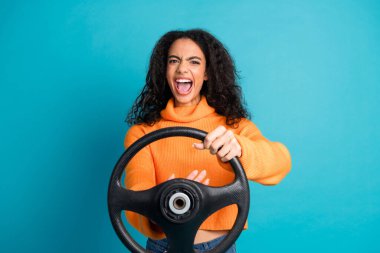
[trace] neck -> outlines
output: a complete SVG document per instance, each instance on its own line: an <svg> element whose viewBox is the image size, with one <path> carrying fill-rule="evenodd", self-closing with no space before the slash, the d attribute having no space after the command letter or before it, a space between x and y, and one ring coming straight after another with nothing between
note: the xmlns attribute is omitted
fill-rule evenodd
<svg viewBox="0 0 380 253"><path fill-rule="evenodd" d="M182 103L174 98L174 107L190 107L198 105L201 100L201 96L199 96L195 98L194 99L187 103Z"/></svg>

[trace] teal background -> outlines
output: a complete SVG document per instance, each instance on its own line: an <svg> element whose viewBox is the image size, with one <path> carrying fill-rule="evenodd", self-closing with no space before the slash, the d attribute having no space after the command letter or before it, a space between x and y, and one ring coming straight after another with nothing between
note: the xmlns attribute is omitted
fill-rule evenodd
<svg viewBox="0 0 380 253"><path fill-rule="evenodd" d="M292 172L276 187L267 187L251 183L252 203L249 220L249 230L243 232L237 243L238 252L380 252L380 164L379 159L380 73L380 1L336 1L332 0L298 1L133 1L110 0L66 1L0 1L0 110L1 114L0 149L0 252L127 252L113 231L108 216L106 198L109 177L115 163L123 151L123 139L128 127L124 120L129 108L143 85L151 51L158 38L168 30L201 27L211 32L225 44L234 58L241 75L241 83L248 107L254 116L253 120L270 140L285 142L291 153L293 162Z"/></svg>

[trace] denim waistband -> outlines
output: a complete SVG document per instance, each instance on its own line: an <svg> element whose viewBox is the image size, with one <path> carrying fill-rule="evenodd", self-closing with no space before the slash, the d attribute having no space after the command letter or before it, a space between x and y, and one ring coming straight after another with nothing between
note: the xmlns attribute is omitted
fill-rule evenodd
<svg viewBox="0 0 380 253"><path fill-rule="evenodd" d="M207 250L215 248L225 237L225 235L214 239L210 241L194 244L194 249L199 250ZM148 244L154 244L160 248L165 249L169 248L168 247L168 241L167 239L155 240L148 238Z"/></svg>

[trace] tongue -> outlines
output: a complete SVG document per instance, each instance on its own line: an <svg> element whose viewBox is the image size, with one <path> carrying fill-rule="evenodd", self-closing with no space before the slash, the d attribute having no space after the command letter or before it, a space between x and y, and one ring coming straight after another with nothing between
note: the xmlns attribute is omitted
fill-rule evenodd
<svg viewBox="0 0 380 253"><path fill-rule="evenodd" d="M177 83L177 88L179 93L181 94L185 94L189 91L191 87L191 83Z"/></svg>

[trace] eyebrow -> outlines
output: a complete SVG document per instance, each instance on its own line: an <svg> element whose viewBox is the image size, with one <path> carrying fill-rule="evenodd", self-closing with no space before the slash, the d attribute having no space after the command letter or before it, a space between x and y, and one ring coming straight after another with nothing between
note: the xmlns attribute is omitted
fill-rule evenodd
<svg viewBox="0 0 380 253"><path fill-rule="evenodd" d="M190 60L197 59L201 61L203 60L199 57L197 56L192 56L190 57L189 57L185 60ZM180 60L181 58L175 55L170 55L169 54L168 59L171 58L175 58Z"/></svg>

